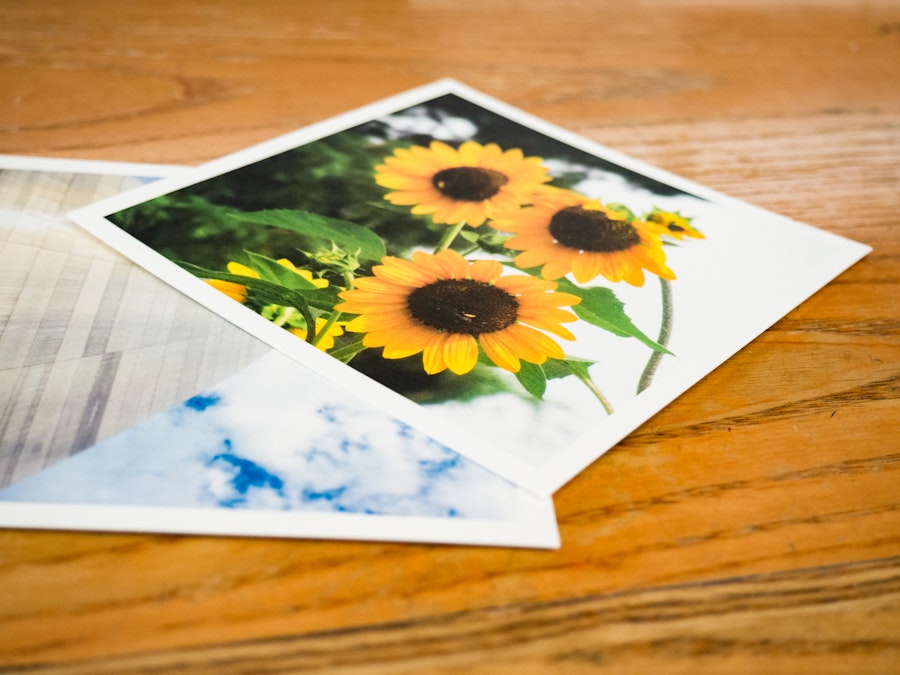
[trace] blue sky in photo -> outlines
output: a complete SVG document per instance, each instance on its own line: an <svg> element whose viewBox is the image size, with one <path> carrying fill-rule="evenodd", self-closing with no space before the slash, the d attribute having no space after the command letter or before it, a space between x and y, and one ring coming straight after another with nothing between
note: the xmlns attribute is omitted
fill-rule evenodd
<svg viewBox="0 0 900 675"><path fill-rule="evenodd" d="M318 376L287 357L274 352L217 385L127 431L0 492L2 501L268 510L493 519L517 519L519 490L513 485Z"/></svg>

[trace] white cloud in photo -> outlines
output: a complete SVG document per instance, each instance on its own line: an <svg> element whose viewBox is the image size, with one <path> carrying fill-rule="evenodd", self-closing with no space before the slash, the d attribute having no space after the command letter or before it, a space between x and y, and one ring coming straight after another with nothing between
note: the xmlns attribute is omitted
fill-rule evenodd
<svg viewBox="0 0 900 675"><path fill-rule="evenodd" d="M324 380L285 356L274 352L215 387L114 438L0 492L0 499L18 501L253 509L492 519L516 519L520 492L515 486Z"/></svg>

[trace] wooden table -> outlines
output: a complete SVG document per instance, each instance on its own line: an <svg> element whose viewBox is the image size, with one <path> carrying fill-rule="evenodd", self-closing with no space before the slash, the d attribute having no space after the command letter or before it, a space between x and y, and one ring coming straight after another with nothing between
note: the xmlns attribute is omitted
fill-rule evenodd
<svg viewBox="0 0 900 675"><path fill-rule="evenodd" d="M875 251L803 304L557 492L562 548L554 552L464 547L0 530L0 667L41 673L450 672L900 672L900 426L898 422L900 141L900 3L859 0L578 2L530 3L421 0L358 3L257 0L253 3L2 0L0 32L0 153L195 164L436 78L451 76L557 124L716 189L873 246Z"/></svg>

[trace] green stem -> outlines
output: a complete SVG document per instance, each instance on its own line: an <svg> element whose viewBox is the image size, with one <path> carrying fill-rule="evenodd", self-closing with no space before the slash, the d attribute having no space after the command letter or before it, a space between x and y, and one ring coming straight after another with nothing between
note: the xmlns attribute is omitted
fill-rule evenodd
<svg viewBox="0 0 900 675"><path fill-rule="evenodd" d="M316 331L311 343L314 346L318 345L321 339L335 323L341 315L341 312L336 311L331 313L331 314L322 328Z"/></svg>
<svg viewBox="0 0 900 675"><path fill-rule="evenodd" d="M341 317L342 313L338 311L333 311L329 316L326 322L321 329L317 331L311 342L312 346L316 346L322 338L337 321ZM346 290L352 289L354 284L354 275L349 271L345 269L342 273L345 283Z"/></svg>
<svg viewBox="0 0 900 675"><path fill-rule="evenodd" d="M609 416L613 413L613 409L609 401L588 374L575 373L576 377L590 390L599 401Z"/></svg>
<svg viewBox="0 0 900 675"><path fill-rule="evenodd" d="M329 354L333 357L341 361L346 364L350 362L357 354L367 348L363 344L363 336L360 335L355 341L342 347L332 350Z"/></svg>
<svg viewBox="0 0 900 675"><path fill-rule="evenodd" d="M660 331L656 342L663 347L667 347L671 334L673 319L673 310L671 285L668 280L660 278L662 307ZM649 386L664 352L654 350L651 355L640 377L636 393L640 393Z"/></svg>
<svg viewBox="0 0 900 675"><path fill-rule="evenodd" d="M462 230L467 223L463 220L446 230L444 234L434 250L434 253L438 253L448 248L456 237Z"/></svg>
<svg viewBox="0 0 900 675"><path fill-rule="evenodd" d="M464 251L461 252L461 256L462 254L464 258L471 254L479 250L480 248L481 247L476 244L469 248Z"/></svg>
<svg viewBox="0 0 900 675"><path fill-rule="evenodd" d="M362 345L363 336L359 334L353 342L349 344L330 351L329 354L345 363L349 363L357 353L366 348ZM316 335L316 340L312 343L315 345L321 336L325 335L329 329L338 320L342 313L338 311L334 311L329 317L326 323ZM353 290L355 277L350 271L344 269L343 276L346 290Z"/></svg>

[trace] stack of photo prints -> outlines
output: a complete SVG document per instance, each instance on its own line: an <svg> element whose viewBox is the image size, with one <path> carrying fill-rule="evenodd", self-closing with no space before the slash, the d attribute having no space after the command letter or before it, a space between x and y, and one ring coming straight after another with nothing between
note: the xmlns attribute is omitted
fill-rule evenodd
<svg viewBox="0 0 900 675"><path fill-rule="evenodd" d="M561 546L551 495L615 444L870 250L860 244L736 200L590 142L451 80L441 80L193 168L18 157L0 157L0 248L5 268L0 285L0 527L346 539L548 548Z"/></svg>

